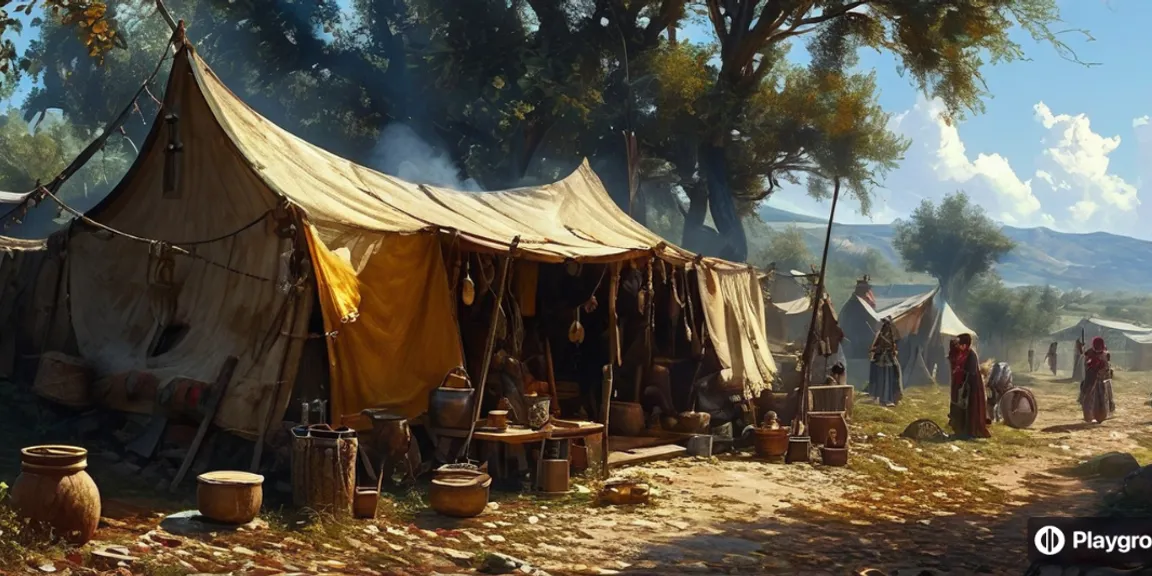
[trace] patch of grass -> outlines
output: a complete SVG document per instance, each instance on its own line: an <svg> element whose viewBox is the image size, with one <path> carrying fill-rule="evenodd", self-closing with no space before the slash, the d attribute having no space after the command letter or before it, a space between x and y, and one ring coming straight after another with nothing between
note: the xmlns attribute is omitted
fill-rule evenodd
<svg viewBox="0 0 1152 576"><path fill-rule="evenodd" d="M160 562L146 558L137 560L132 565L132 573L144 576L186 576L195 572L182 566L174 564Z"/></svg>
<svg viewBox="0 0 1152 576"><path fill-rule="evenodd" d="M8 484L0 482L0 566L15 566L35 557L60 557L69 549L66 545L40 530L31 529L26 521L20 517L11 506Z"/></svg>

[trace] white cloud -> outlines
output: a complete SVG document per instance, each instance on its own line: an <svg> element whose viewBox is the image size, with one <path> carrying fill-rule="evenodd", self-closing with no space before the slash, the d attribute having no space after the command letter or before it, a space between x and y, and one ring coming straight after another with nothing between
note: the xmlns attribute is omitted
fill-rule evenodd
<svg viewBox="0 0 1152 576"><path fill-rule="evenodd" d="M1042 226L1068 232L1106 231L1152 239L1152 227L1137 225L1145 208L1152 219L1152 206L1142 206L1137 186L1110 171L1110 156L1123 144L1120 136L1107 137L1093 131L1088 116L1056 113L1041 101L1033 107L1034 118L1044 134L1037 142L1030 175L1017 171L1007 157L995 152L970 154L957 127L944 121L942 102L919 97L911 109L894 116L889 127L912 142L899 168L894 170L876 193L872 219L846 214L836 220L885 222L909 214L922 199L936 200L962 189L988 214L1006 224L1023 227ZM1152 117L1134 119L1132 125L1142 152L1145 188L1152 191ZM797 205L812 206L806 212L826 211L797 190L781 192Z"/></svg>

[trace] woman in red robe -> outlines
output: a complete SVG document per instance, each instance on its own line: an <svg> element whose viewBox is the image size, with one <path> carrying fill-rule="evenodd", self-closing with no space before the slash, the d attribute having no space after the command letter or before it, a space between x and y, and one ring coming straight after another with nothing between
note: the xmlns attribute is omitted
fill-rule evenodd
<svg viewBox="0 0 1152 576"><path fill-rule="evenodd" d="M988 426L991 422L988 416L987 399L983 377L980 371L978 354L971 347L972 340L970 334L963 334L951 343L949 357L952 369L951 388L951 401L949 417L949 423L956 436L970 438L987 438L991 436Z"/></svg>
<svg viewBox="0 0 1152 576"><path fill-rule="evenodd" d="M1080 385L1080 392L1079 401L1082 407L1084 421L1100 423L1111 417L1115 409L1112 393L1110 359L1110 355L1102 337L1095 337L1092 342L1092 348L1085 353L1085 376Z"/></svg>

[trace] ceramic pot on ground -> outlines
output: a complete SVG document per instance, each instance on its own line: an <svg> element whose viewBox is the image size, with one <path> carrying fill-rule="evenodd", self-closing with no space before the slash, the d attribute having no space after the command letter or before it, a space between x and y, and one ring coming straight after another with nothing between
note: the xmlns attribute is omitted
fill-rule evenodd
<svg viewBox="0 0 1152 576"><path fill-rule="evenodd" d="M14 507L20 516L30 521L29 529L44 530L73 544L81 545L91 540L97 529L101 512L101 503L98 488L87 472L87 450L79 447L56 445L45 445L25 448L21 452L21 473L13 485L11 494Z"/></svg>
<svg viewBox="0 0 1152 576"><path fill-rule="evenodd" d="M250 523L258 514L263 502L262 486L265 478L261 475L238 471L216 471L203 474L198 477L197 499L198 509L202 516L219 523L238 525Z"/></svg>
<svg viewBox="0 0 1152 576"><path fill-rule="evenodd" d="M784 428L771 429L767 428L759 427L754 429L754 445L756 456L763 458L778 458L782 457L787 453L789 445L788 438L788 430Z"/></svg>

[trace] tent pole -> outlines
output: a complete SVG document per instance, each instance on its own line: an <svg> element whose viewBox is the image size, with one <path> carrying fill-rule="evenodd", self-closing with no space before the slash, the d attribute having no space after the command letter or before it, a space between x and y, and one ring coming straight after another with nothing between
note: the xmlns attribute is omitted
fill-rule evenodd
<svg viewBox="0 0 1152 576"><path fill-rule="evenodd" d="M807 340L801 361L803 367L802 378L798 400L797 418L803 423L806 434L808 412L807 397L811 374L812 357L814 353L818 316L824 297L825 275L829 251L831 234L840 190L840 180L838 175L834 180L834 190L820 268L818 276ZM797 428L794 423L793 428Z"/></svg>
<svg viewBox="0 0 1152 576"><path fill-rule="evenodd" d="M482 407L487 377L490 368L498 319L508 283L509 269L520 240L520 236L516 236L510 245L508 253L501 265L496 297L490 319L490 323L485 345L485 350L482 362L482 367L479 375L479 386L474 401L473 416L471 420L469 433L465 440L459 457L467 457L469 448Z"/></svg>

